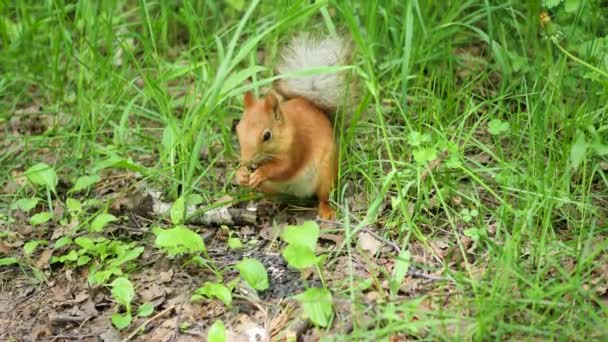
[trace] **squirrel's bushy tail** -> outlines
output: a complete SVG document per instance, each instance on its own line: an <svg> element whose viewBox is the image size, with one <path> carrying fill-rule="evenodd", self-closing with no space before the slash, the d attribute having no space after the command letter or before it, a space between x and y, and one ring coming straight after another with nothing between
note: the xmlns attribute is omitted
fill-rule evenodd
<svg viewBox="0 0 608 342"><path fill-rule="evenodd" d="M354 97L354 84L347 70L335 72L318 74L307 76L296 76L281 79L275 82L275 89L282 95L288 98L301 97L305 98L329 114L333 114L338 108L351 107ZM350 43L341 37L332 37L316 38L306 34L295 37L282 52L280 61L275 69L279 75L300 71L307 69L347 65L351 62L352 49Z"/></svg>

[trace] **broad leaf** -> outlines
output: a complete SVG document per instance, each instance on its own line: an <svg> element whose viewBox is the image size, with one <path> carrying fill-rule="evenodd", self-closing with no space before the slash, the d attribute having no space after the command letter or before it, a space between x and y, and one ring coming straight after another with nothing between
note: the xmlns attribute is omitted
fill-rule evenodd
<svg viewBox="0 0 608 342"><path fill-rule="evenodd" d="M52 167L47 164L43 163L39 163L32 166L25 171L25 174L32 184L44 186L51 190L52 192L56 193L56 185L58 181L57 176L55 171Z"/></svg>
<svg viewBox="0 0 608 342"><path fill-rule="evenodd" d="M179 197L173 204L170 211L171 220L174 225L177 225L183 223L183 221L185 213L185 201L184 197Z"/></svg>
<svg viewBox="0 0 608 342"><path fill-rule="evenodd" d="M393 295L396 294L406 276L410 266L411 255L409 250L402 250L399 255L395 261L390 281L389 280L390 290Z"/></svg>
<svg viewBox="0 0 608 342"><path fill-rule="evenodd" d="M70 244L74 241L69 237L65 236L60 238L54 243L54 249L57 249L69 244Z"/></svg>
<svg viewBox="0 0 608 342"><path fill-rule="evenodd" d="M95 249L95 243L90 238L84 237L77 237L74 241L77 245L86 250L90 251L94 251Z"/></svg>
<svg viewBox="0 0 608 342"><path fill-rule="evenodd" d="M218 320L216 320L211 326L208 331L207 336L207 342L225 342L226 340L226 332L225 327L222 321Z"/></svg>
<svg viewBox="0 0 608 342"><path fill-rule="evenodd" d="M36 226L47 222L53 218L53 213L49 212L42 212L32 216L29 221L30 224Z"/></svg>
<svg viewBox="0 0 608 342"><path fill-rule="evenodd" d="M182 225L180 225L170 229L153 229L153 231L156 235L155 245L160 248L165 250L171 257L182 253L197 253L206 251L205 245L203 239L196 233Z"/></svg>
<svg viewBox="0 0 608 342"><path fill-rule="evenodd" d="M111 317L112 322L115 327L120 330L127 328L131 323L132 321L132 316L128 313L122 315L118 313L114 313Z"/></svg>
<svg viewBox="0 0 608 342"><path fill-rule="evenodd" d="M82 211L82 205L81 201L78 200L73 198L68 198L66 201L66 206L69 212L74 213L76 213Z"/></svg>
<svg viewBox="0 0 608 342"><path fill-rule="evenodd" d="M77 192L88 188L100 181L100 176L98 175L94 175L90 176L82 176L77 179L73 187L69 192Z"/></svg>
<svg viewBox="0 0 608 342"><path fill-rule="evenodd" d="M228 247L231 249L237 249L242 247L243 245L239 238L229 238L228 241Z"/></svg>
<svg viewBox="0 0 608 342"><path fill-rule="evenodd" d="M24 250L24 255L27 257L31 256L36 249L40 244L44 244L44 245L48 244L48 241L44 240L35 240L25 243L25 244L23 248Z"/></svg>
<svg viewBox="0 0 608 342"><path fill-rule="evenodd" d="M6 257L4 258L0 258L0 266L5 266L15 264L19 263L18 262L18 260L14 257Z"/></svg>
<svg viewBox="0 0 608 342"><path fill-rule="evenodd" d="M433 147L423 147L412 151L412 153L417 164L424 164L437 158L437 150Z"/></svg>
<svg viewBox="0 0 608 342"><path fill-rule="evenodd" d="M304 292L294 297L301 303L303 309L306 314L314 324L323 327L328 327L333 311L332 301L333 301L331 293L326 288L309 288Z"/></svg>
<svg viewBox="0 0 608 342"><path fill-rule="evenodd" d="M290 244L295 244L299 245L304 246L313 251L316 249L316 246L319 235L319 227L315 221L305 221L302 225L298 226L287 226L284 230L282 234L282 239L286 242Z"/></svg>
<svg viewBox="0 0 608 342"><path fill-rule="evenodd" d="M129 312L131 302L135 295L134 288L131 282L127 278L121 277L115 279L110 285L112 288L111 293L116 302L126 307Z"/></svg>
<svg viewBox="0 0 608 342"><path fill-rule="evenodd" d="M106 213L102 213L96 217L95 218L91 224L90 229L93 232L102 232L104 227L109 223L117 220L117 219L114 215Z"/></svg>
<svg viewBox="0 0 608 342"><path fill-rule="evenodd" d="M500 119L494 119L489 122L488 127L488 132L493 135L500 135L508 132L510 128L510 126L508 122L501 121Z"/></svg>
<svg viewBox="0 0 608 342"><path fill-rule="evenodd" d="M319 258L315 255L314 251L307 246L300 245L296 244L289 244L283 251L282 255L289 265L299 270L316 265L319 261Z"/></svg>
<svg viewBox="0 0 608 342"><path fill-rule="evenodd" d="M154 305L150 302L146 302L138 307L138 309L137 316L142 317L146 317L150 315L154 312Z"/></svg>
<svg viewBox="0 0 608 342"><path fill-rule="evenodd" d="M241 277L253 288L257 290L262 291L268 289L269 285L268 279L267 272L263 264L257 260L249 258L246 258L237 263L235 267L239 270Z"/></svg>
<svg viewBox="0 0 608 342"><path fill-rule="evenodd" d="M584 133L581 131L577 131L575 140L571 146L570 157L570 167L576 170L585 159L587 153L588 145L585 139Z"/></svg>
<svg viewBox="0 0 608 342"><path fill-rule="evenodd" d="M39 198L35 197L31 198L23 198L16 201L12 207L12 209L17 208L24 212L28 212L32 209L38 204L39 200Z"/></svg>
<svg viewBox="0 0 608 342"><path fill-rule="evenodd" d="M232 297L231 292L224 284L218 283L205 282L203 286L196 290L194 293L209 298L214 298L218 299L224 303L228 307L230 307L232 303Z"/></svg>

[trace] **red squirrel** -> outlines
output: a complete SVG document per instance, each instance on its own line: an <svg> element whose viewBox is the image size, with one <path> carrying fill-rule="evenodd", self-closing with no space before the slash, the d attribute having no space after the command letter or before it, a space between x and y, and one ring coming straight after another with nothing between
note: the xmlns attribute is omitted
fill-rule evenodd
<svg viewBox="0 0 608 342"><path fill-rule="evenodd" d="M282 78L274 83L273 89L262 98L257 99L251 91L244 94L244 112L236 128L240 150L240 166L236 174L236 183L270 194L287 194L302 198L316 196L319 202L318 215L321 219L335 219L335 213L329 203L329 196L335 185L338 169L338 152L330 118L345 101L346 90L350 88L344 72L338 72L288 78ZM281 58L276 69L279 75L296 72L305 69L327 67L347 64L351 55L350 45L342 38L331 38L315 39L305 35L296 38L282 51ZM253 173L248 172L250 168L254 169Z"/></svg>

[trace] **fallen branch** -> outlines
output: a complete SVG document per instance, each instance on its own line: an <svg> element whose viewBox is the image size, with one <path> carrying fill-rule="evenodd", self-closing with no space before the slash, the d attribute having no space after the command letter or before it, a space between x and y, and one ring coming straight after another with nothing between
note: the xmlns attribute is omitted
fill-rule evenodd
<svg viewBox="0 0 608 342"><path fill-rule="evenodd" d="M238 208L230 208L229 204L203 211L204 207L190 206L187 209L187 223L216 226L225 225L249 225L256 224L257 220L257 212ZM148 191L148 195L152 198L153 204L152 208L154 215L159 216L167 215L170 211L173 203L160 202L160 192Z"/></svg>

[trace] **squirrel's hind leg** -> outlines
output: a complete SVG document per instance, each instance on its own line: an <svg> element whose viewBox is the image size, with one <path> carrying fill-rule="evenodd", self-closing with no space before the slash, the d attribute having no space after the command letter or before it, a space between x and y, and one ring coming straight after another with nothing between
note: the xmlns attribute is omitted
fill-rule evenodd
<svg viewBox="0 0 608 342"><path fill-rule="evenodd" d="M331 220L335 219L335 212L329 203L329 196L335 184L337 169L333 156L330 159L329 163L324 164L320 171L320 177L318 187L316 193L317 198L319 202L319 206L318 213L319 218L327 220Z"/></svg>
<svg viewBox="0 0 608 342"><path fill-rule="evenodd" d="M319 218L326 220L333 220L335 217L335 212L331 207L328 200L319 200L319 205L318 214Z"/></svg>

